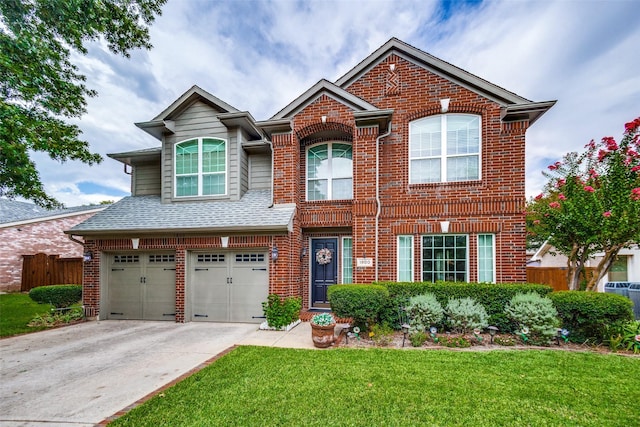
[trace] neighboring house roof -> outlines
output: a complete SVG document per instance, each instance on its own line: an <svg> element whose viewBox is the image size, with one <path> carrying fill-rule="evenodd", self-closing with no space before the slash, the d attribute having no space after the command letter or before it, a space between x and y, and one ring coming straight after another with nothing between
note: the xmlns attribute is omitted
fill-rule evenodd
<svg viewBox="0 0 640 427"><path fill-rule="evenodd" d="M146 196L126 197L85 221L65 232L69 234L93 235L137 232L144 233L165 232L172 230L177 232L204 231L215 232L238 231L286 231L290 229L295 207L291 205L272 206L270 190L250 190L238 201L202 201L167 203L161 203L161 196Z"/></svg>
<svg viewBox="0 0 640 427"><path fill-rule="evenodd" d="M536 102L531 101L481 78L412 46L396 38L392 38L386 43L371 54L343 76L336 81L336 85L346 89L364 74L391 55L394 54L410 61L438 75L495 101L503 106L502 120L514 120L524 118L528 118L531 124L556 103L556 101Z"/></svg>
<svg viewBox="0 0 640 427"><path fill-rule="evenodd" d="M61 209L48 210L31 203L0 198L0 228L35 222L60 218L99 211L105 209L105 205L95 205L83 206Z"/></svg>

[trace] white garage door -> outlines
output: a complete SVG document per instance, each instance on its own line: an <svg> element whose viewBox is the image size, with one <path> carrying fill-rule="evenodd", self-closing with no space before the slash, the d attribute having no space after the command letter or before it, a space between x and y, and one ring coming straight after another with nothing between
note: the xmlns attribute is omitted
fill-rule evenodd
<svg viewBox="0 0 640 427"><path fill-rule="evenodd" d="M259 251L235 252L215 251L217 252L195 253L191 254L190 271L190 284L192 321L244 322L261 323L263 319L262 302L267 300L268 292L268 260L267 253Z"/></svg>
<svg viewBox="0 0 640 427"><path fill-rule="evenodd" d="M112 254L109 259L109 275L107 292L108 296L108 318L113 319L160 320L175 320L175 254L157 254L141 253L139 254Z"/></svg>

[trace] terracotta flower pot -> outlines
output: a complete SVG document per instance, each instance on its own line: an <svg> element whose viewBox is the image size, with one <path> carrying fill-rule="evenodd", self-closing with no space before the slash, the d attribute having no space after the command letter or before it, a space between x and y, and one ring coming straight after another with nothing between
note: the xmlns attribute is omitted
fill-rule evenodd
<svg viewBox="0 0 640 427"><path fill-rule="evenodd" d="M312 333L312 339L315 347L322 348L326 348L332 345L334 341L334 337L335 323L327 326L322 326L311 323Z"/></svg>

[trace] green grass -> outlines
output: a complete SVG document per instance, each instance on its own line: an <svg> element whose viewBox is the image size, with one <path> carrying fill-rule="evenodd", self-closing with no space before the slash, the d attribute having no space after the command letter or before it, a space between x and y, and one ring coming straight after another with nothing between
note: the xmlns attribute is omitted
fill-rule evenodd
<svg viewBox="0 0 640 427"><path fill-rule="evenodd" d="M640 359L622 356L547 350L458 352L445 350L433 350L337 349L328 351L298 350L260 347L239 347L211 365L158 395L114 422L111 426L413 426L615 426L638 425Z"/></svg>
<svg viewBox="0 0 640 427"><path fill-rule="evenodd" d="M18 293L12 293L8 294L0 294L0 337L4 337L46 329L46 327L30 327L26 325L37 315L41 315L49 313L51 308L50 304L40 304L31 300L28 294Z"/></svg>

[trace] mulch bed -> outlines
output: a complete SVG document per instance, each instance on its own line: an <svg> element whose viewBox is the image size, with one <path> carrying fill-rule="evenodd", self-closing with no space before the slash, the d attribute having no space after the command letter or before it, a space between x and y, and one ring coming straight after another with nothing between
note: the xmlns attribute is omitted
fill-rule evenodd
<svg viewBox="0 0 640 427"><path fill-rule="evenodd" d="M349 348L381 348L415 350L437 350L476 351L505 350L513 349L522 350L529 350L533 349L590 352L602 354L616 354L640 358L640 354L634 354L630 351L620 350L614 353L608 347L585 344L577 344L560 340L559 345L555 340L548 346L527 345L522 342L520 338L514 335L499 334L494 337L493 345L489 334L479 334L477 338L472 334L465 335L449 333L437 334L439 342L435 343L431 337L420 347L413 347L407 335L403 348L403 333L395 332L390 338L388 344L377 343L364 332L358 337L346 337L344 332L337 337L334 347ZM454 347L453 342L461 336L472 344L468 347ZM507 341L512 341L514 345L502 345L495 343L500 340ZM452 343L451 346L444 345L447 341Z"/></svg>

